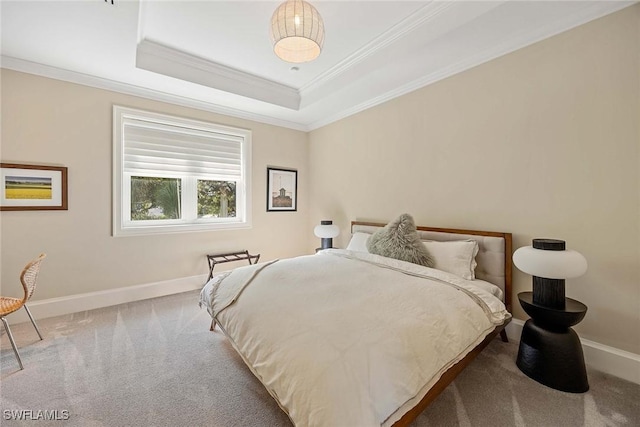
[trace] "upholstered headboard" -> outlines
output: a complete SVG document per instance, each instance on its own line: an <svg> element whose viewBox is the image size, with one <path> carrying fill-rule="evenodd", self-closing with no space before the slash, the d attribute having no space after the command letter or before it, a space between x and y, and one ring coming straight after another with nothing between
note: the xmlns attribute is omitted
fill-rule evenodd
<svg viewBox="0 0 640 427"><path fill-rule="evenodd" d="M503 290L505 306L511 313L512 289L512 237L511 233L469 230L434 228L421 226L416 228L422 240L446 241L474 239L478 242L479 251L476 257L477 266L475 272L477 278L494 284ZM351 221L351 233L362 232L371 234L386 225L382 223Z"/></svg>

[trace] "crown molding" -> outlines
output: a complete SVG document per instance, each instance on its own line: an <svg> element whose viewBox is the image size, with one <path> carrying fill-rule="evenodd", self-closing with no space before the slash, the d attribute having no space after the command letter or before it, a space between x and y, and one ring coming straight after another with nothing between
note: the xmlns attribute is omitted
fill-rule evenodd
<svg viewBox="0 0 640 427"><path fill-rule="evenodd" d="M636 3L636 1L617 1L613 2L594 2L593 6L567 18L533 31L519 34L496 45L481 51L470 57L440 69L383 94L346 109L340 110L337 113L307 124L309 131L317 129L401 96L454 75L465 71L492 60L574 28L599 18L623 9Z"/></svg>
<svg viewBox="0 0 640 427"><path fill-rule="evenodd" d="M136 67L168 76L258 100L299 111L301 96L297 89L233 68L169 47L147 39L144 39L138 43L136 53Z"/></svg>
<svg viewBox="0 0 640 427"><path fill-rule="evenodd" d="M447 9L453 6L454 2L431 2L399 22L389 29L325 72L319 75L301 87L299 92L302 96L319 88L331 80L354 66L360 62L415 30Z"/></svg>
<svg viewBox="0 0 640 427"><path fill-rule="evenodd" d="M35 75L101 89L181 106L252 121L302 131L308 131L307 126L303 124L254 113L234 108L155 90L68 70L2 55L0 59L0 67L6 69Z"/></svg>
<svg viewBox="0 0 640 427"><path fill-rule="evenodd" d="M346 92L362 92L358 98L344 94L339 90L327 97L330 93L325 93L312 109L305 111L304 101L302 111L289 110L284 116L282 111L274 111L273 115L263 112L256 113L235 107L229 107L211 102L173 94L128 83L121 82L7 56L0 56L0 66L4 68L111 91L187 107L219 114L301 131L311 131L383 103L511 52L635 4L635 1L598 1L577 13L536 30L515 34L498 44L477 52L471 57L467 57L427 74L421 74L415 79L401 86L374 97L368 98L367 88L358 84L373 87L384 80L384 66L377 70L376 81L352 81ZM236 85L246 84L250 92L249 98L260 99L256 95L257 88L262 88L267 92L282 89L285 98L297 90L272 81L247 74L248 81L238 77L237 71L222 66L217 68L220 74L227 79L234 80ZM317 85L322 85L366 57L389 44L382 36L332 69L305 87L305 92ZM400 28L410 31L409 26L414 28L448 9L453 2L432 2L433 6L420 9L419 17L414 17L403 25L396 26L385 35L390 38L406 35ZM174 53L188 61L194 59L198 72L204 73L212 63L179 51L170 50L169 59ZM240 102L249 102L248 98Z"/></svg>

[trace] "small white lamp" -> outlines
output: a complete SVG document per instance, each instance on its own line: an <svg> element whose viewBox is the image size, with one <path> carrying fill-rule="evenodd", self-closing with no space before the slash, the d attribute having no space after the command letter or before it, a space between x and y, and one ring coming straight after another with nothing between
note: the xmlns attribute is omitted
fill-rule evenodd
<svg viewBox="0 0 640 427"><path fill-rule="evenodd" d="M565 309L565 279L575 278L584 274L587 269L587 262L584 256L575 250L566 250L565 241L553 239L533 239L532 245L519 248L513 255L513 261L517 268L524 272L533 276L533 302L550 308Z"/></svg>
<svg viewBox="0 0 640 427"><path fill-rule="evenodd" d="M320 225L317 225L314 229L314 233L316 236L321 238L321 247L316 249L316 251L332 248L332 242L333 238L339 236L339 228L333 224L331 220L322 220Z"/></svg>

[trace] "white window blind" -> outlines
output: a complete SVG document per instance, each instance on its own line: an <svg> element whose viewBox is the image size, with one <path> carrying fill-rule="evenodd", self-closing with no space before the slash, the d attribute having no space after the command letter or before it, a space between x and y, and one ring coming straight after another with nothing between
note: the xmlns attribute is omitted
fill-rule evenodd
<svg viewBox="0 0 640 427"><path fill-rule="evenodd" d="M238 180L242 174L242 138L204 130L188 129L181 127L156 123L152 123L125 117L124 124L124 173L144 174L150 171L160 171L165 174L213 176L218 179L231 180Z"/></svg>

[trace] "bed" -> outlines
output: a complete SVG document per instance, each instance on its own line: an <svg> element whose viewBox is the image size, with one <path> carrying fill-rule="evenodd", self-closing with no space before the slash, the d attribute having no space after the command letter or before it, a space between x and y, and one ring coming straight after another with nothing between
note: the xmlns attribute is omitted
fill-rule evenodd
<svg viewBox="0 0 640 427"><path fill-rule="evenodd" d="M411 423L498 333L506 340L504 328L511 319L511 233L416 227L419 237L425 244L452 247L448 242L471 242L475 247L471 279L444 271L370 253L362 247L363 237L371 236L387 224L355 221L351 223L352 238L346 249L329 249L311 255L250 265L216 275L202 289L200 301L212 317L211 330L217 325L253 373L262 383L295 426L369 425L402 426Z"/></svg>

